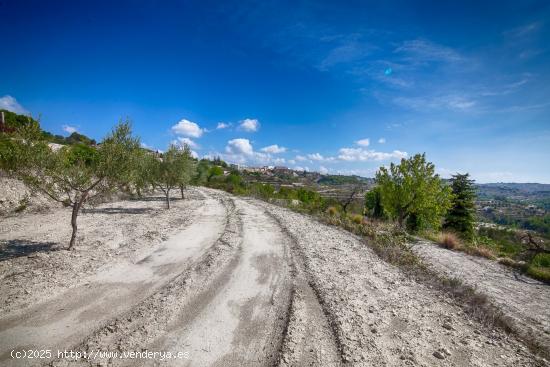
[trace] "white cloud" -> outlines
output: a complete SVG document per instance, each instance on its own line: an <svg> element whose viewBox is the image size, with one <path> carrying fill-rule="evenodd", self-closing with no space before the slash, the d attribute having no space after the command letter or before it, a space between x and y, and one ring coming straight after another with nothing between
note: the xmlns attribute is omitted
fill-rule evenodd
<svg viewBox="0 0 550 367"><path fill-rule="evenodd" d="M69 125L63 125L62 127L63 131L67 132L67 133L71 134L75 132L77 132L77 128Z"/></svg>
<svg viewBox="0 0 550 367"><path fill-rule="evenodd" d="M225 129L231 127L231 124L229 123L219 122L217 125L216 129Z"/></svg>
<svg viewBox="0 0 550 367"><path fill-rule="evenodd" d="M0 98L0 109L4 109L18 114L29 114L29 111L24 108L18 103L16 99L9 95L6 95Z"/></svg>
<svg viewBox="0 0 550 367"><path fill-rule="evenodd" d="M192 150L191 151L191 156L194 158L198 159L199 157L198 153Z"/></svg>
<svg viewBox="0 0 550 367"><path fill-rule="evenodd" d="M409 155L407 153L397 150L392 151L394 152L379 152L372 150L368 150L361 148L341 148L339 151L338 159L345 161L379 161L393 159L398 159L405 158Z"/></svg>
<svg viewBox="0 0 550 367"><path fill-rule="evenodd" d="M189 137L198 138L202 136L204 129L200 128L199 125L193 122L186 119L183 119L176 124L177 125L172 126L172 130L175 134Z"/></svg>
<svg viewBox="0 0 550 367"><path fill-rule="evenodd" d="M297 163L296 162L294 159L290 159L289 161L288 159L288 163L293 165Z"/></svg>
<svg viewBox="0 0 550 367"><path fill-rule="evenodd" d="M308 160L307 157L300 155L296 155L295 160L298 161L306 161Z"/></svg>
<svg viewBox="0 0 550 367"><path fill-rule="evenodd" d="M364 138L366 139L363 139L356 141L356 144L360 146L366 147L370 145L370 140L368 138Z"/></svg>
<svg viewBox="0 0 550 367"><path fill-rule="evenodd" d="M239 138L230 140L227 143L224 154L212 153L211 156L220 156L225 160L229 162L234 163L253 165L282 165L286 163L285 158L272 156L271 153L255 151L254 148L249 140L244 138Z"/></svg>
<svg viewBox="0 0 550 367"><path fill-rule="evenodd" d="M310 169L306 166L307 167L298 166L294 166L293 169L297 171L303 171L308 172L309 170Z"/></svg>
<svg viewBox="0 0 550 367"><path fill-rule="evenodd" d="M317 161L323 161L325 159L321 154L317 153L312 153L314 154L308 154L307 157L312 160Z"/></svg>
<svg viewBox="0 0 550 367"><path fill-rule="evenodd" d="M248 139L239 138L237 139L233 139L229 141L226 147L226 152L233 155L242 155L249 156L254 154L253 148Z"/></svg>
<svg viewBox="0 0 550 367"><path fill-rule="evenodd" d="M189 138L185 137L178 137L177 140L178 144L182 146L185 144L189 146L190 148L195 149L199 148L199 145L195 142Z"/></svg>
<svg viewBox="0 0 550 367"><path fill-rule="evenodd" d="M319 167L319 172L322 174L326 174L328 173L328 169L326 167L322 166Z"/></svg>
<svg viewBox="0 0 550 367"><path fill-rule="evenodd" d="M255 132L259 130L260 124L258 120L256 119L252 119L246 118L248 119L241 120L240 123L239 127L243 130L249 132Z"/></svg>
<svg viewBox="0 0 550 367"><path fill-rule="evenodd" d="M264 152L274 154L283 153L288 149L284 147L280 147L276 144L268 146L267 146L261 149L260 150Z"/></svg>
<svg viewBox="0 0 550 367"><path fill-rule="evenodd" d="M384 138L379 138L378 142L379 144L383 144L386 143L386 139Z"/></svg>

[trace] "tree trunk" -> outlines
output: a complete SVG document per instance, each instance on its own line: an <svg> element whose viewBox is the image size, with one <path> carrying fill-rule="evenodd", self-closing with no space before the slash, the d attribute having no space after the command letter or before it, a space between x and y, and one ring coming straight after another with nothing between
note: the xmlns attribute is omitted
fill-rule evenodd
<svg viewBox="0 0 550 367"><path fill-rule="evenodd" d="M403 228L404 220L405 222L406 214L403 212L405 211L400 211L398 215L398 223L400 228Z"/></svg>
<svg viewBox="0 0 550 367"><path fill-rule="evenodd" d="M166 199L167 209L170 209L170 191L168 188L166 191Z"/></svg>
<svg viewBox="0 0 550 367"><path fill-rule="evenodd" d="M184 187L182 184L180 187L181 197L181 199L185 199L184 194Z"/></svg>
<svg viewBox="0 0 550 367"><path fill-rule="evenodd" d="M136 192L138 196L138 198L142 198L142 193L140 188L138 186L136 189Z"/></svg>
<svg viewBox="0 0 550 367"><path fill-rule="evenodd" d="M81 208L83 204L87 198L88 194L88 191L84 191L81 195L79 199L73 204L72 216L71 217L72 233L69 245L68 250L72 250L74 247L77 231L77 218Z"/></svg>

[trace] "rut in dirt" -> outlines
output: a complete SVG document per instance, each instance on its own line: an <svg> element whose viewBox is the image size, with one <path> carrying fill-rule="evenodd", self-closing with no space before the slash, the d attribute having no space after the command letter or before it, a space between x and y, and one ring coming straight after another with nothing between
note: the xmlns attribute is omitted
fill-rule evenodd
<svg viewBox="0 0 550 367"><path fill-rule="evenodd" d="M197 213L197 217L188 227L155 248L136 263L121 262L107 269L102 269L80 285L68 290L60 295L49 300L0 319L0 364L4 366L19 365L24 366L39 364L39 360L19 360L10 358L9 352L14 348L64 350L74 345L111 318L123 313L168 282L190 263L197 259L220 235L224 229L225 208L219 200L209 196Z"/></svg>

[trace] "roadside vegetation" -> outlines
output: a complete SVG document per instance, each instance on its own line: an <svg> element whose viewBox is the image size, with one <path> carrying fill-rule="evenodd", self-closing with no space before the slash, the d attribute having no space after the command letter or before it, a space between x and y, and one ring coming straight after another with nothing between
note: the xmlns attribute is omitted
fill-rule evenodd
<svg viewBox="0 0 550 367"><path fill-rule="evenodd" d="M130 121L121 121L98 145L89 139L58 146L51 146L51 134L44 132L37 121L31 118L10 115L0 135L0 169L9 176L20 180L34 193L45 196L72 209L70 220L72 231L68 249L73 249L76 242L78 226L78 217L84 205L94 200L101 200L113 194L123 193L141 196L143 191L161 190L165 193L167 208L170 208L170 191L179 187L183 199L184 190L194 173L194 160L187 146L178 147L172 146L165 154L157 154L140 148L140 139L132 134ZM25 203L20 204L23 211Z"/></svg>
<svg viewBox="0 0 550 367"><path fill-rule="evenodd" d="M178 190L182 200L187 184L202 185L240 195L250 196L292 208L296 211L316 216L324 221L373 238L377 236L385 243L398 242L398 238L411 235L425 237L446 248L496 260L543 281L550 282L550 257L547 238L528 231L520 231L499 226L477 224L475 207L476 193L474 183L467 174L456 174L448 184L435 173L435 167L422 153L378 170L373 185L363 198L358 198L360 180L356 177L333 176L320 178L331 183L344 183L352 185L351 193L344 198L327 197L313 189L285 184L275 185L252 181L219 158L197 160L192 157L189 147L173 145L164 153L150 151L140 147L139 137L134 136L129 121L120 122L99 144L83 135L75 133L66 138L55 136L41 129L38 120L5 111L5 124L0 134L0 169L5 173L24 182L34 193L41 194L72 208L70 223L73 229L68 248L74 249L78 226L78 216L84 204L118 193L123 193L138 197L156 190L163 192L168 210L174 193ZM408 255L388 250L387 257L393 262L407 262ZM22 201L16 211L24 211L27 202Z"/></svg>

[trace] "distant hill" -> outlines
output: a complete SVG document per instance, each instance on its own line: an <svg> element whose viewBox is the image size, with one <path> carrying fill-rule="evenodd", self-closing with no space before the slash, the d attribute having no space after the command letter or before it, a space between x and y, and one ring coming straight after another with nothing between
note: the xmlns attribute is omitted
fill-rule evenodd
<svg viewBox="0 0 550 367"><path fill-rule="evenodd" d="M77 132L74 132L67 137L60 135L55 135L42 129L43 135L49 142L66 145L70 145L80 143L88 145L95 145L97 141ZM29 116L19 114L3 109L0 112L4 112L5 127L7 131L15 130L21 127L34 123L39 125L39 122Z"/></svg>
<svg viewBox="0 0 550 367"><path fill-rule="evenodd" d="M354 175L350 176L342 175L322 175L317 181L318 184L323 185L333 186L342 185L355 185L359 184L363 185L372 183L373 179Z"/></svg>
<svg viewBox="0 0 550 367"><path fill-rule="evenodd" d="M550 184L528 183L490 183L486 184L476 184L479 199L493 199L497 198L500 199L504 197L512 200L529 201L548 200L550 197Z"/></svg>

